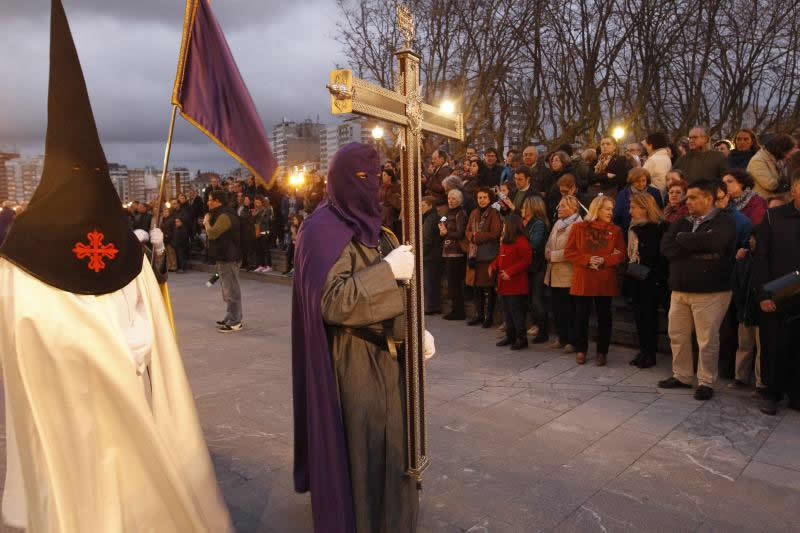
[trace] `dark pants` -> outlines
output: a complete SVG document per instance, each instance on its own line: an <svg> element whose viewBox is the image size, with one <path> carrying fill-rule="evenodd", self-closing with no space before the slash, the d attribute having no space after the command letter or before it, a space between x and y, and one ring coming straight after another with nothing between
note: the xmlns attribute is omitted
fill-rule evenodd
<svg viewBox="0 0 800 533"><path fill-rule="evenodd" d="M190 246L188 241L184 243L177 243L174 247L176 255L177 270L186 270L188 267L188 265Z"/></svg>
<svg viewBox="0 0 800 533"><path fill-rule="evenodd" d="M659 305L663 288L652 281L630 279L630 288L634 306L634 316L639 342L639 350L644 355L655 356L657 350L658 316Z"/></svg>
<svg viewBox="0 0 800 533"><path fill-rule="evenodd" d="M254 253L257 267L271 266L270 239L268 235L260 235L256 242Z"/></svg>
<svg viewBox="0 0 800 533"><path fill-rule="evenodd" d="M460 257L445 257L445 266L448 288L448 295L452 303L452 309L451 313L457 316L465 317L464 300L464 286L466 271L466 260L464 255Z"/></svg>
<svg viewBox="0 0 800 533"><path fill-rule="evenodd" d="M295 242L289 241L287 252L287 272L291 271L294 267L294 262Z"/></svg>
<svg viewBox="0 0 800 533"><path fill-rule="evenodd" d="M507 338L513 341L520 339L526 339L525 316L525 308L527 295L514 295L510 296L501 296L505 313L506 334Z"/></svg>
<svg viewBox="0 0 800 533"><path fill-rule="evenodd" d="M425 260L423 265L425 310L427 312L441 312L442 273L443 267L442 257L437 257L436 259L430 260Z"/></svg>
<svg viewBox="0 0 800 533"><path fill-rule="evenodd" d="M589 319L593 305L594 306L598 324L597 347L598 354L607 354L609 348L612 324L611 304L612 298L607 296L574 296L576 309L575 326L575 351L586 353L588 350L588 341Z"/></svg>
<svg viewBox="0 0 800 533"><path fill-rule="evenodd" d="M718 372L720 377L731 379L735 377L735 364L736 354L738 347L738 321L736 315L736 307L732 300L720 327L719 338L719 355Z"/></svg>
<svg viewBox="0 0 800 533"><path fill-rule="evenodd" d="M254 265L251 265L251 254L253 247L254 240L248 239L241 239L240 243L242 255L242 261L241 268L249 269Z"/></svg>
<svg viewBox="0 0 800 533"><path fill-rule="evenodd" d="M788 395L791 401L800 403L800 320L787 321L785 316L781 313L762 313L760 315L761 367L762 377L769 395L776 401L782 400L784 395Z"/></svg>
<svg viewBox="0 0 800 533"><path fill-rule="evenodd" d="M575 344L575 318L576 314L574 297L570 295L568 286L564 288L558 287L551 287L551 297L553 313L555 321L555 327L560 344Z"/></svg>
<svg viewBox="0 0 800 533"><path fill-rule="evenodd" d="M539 327L539 337L548 337L548 314L545 302L545 287L544 283L545 271L543 271L530 272L528 276L529 282L530 308L533 324Z"/></svg>

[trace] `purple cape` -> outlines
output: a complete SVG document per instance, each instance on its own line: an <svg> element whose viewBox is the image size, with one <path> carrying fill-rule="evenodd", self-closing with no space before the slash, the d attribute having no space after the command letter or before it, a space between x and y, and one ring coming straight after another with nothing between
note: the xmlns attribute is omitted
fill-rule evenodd
<svg viewBox="0 0 800 533"><path fill-rule="evenodd" d="M352 143L339 150L331 163L328 187L329 196L300 227L294 258L295 273L293 292L292 323L293 389L295 462L294 467L295 490L302 493L310 490L315 531L322 533L349 533L356 530L348 456L337 386L321 309L322 292L328 273L350 241L356 239L368 245L377 245L380 229L378 194L380 180L378 156L374 149L366 145ZM356 178L355 172L368 172L367 179Z"/></svg>

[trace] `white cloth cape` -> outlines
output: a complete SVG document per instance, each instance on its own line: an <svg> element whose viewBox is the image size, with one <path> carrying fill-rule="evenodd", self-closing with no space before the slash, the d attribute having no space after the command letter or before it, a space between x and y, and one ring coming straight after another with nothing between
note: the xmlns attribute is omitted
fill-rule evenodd
<svg viewBox="0 0 800 533"><path fill-rule="evenodd" d="M132 324L121 324L120 293L96 296L77 295L50 287L0 257L0 353L4 374L7 442L7 473L3 502L3 517L10 526L26 527L28 533L101 533L146 532L160 533L229 532L233 529L216 481L181 358L158 285L146 258L141 274L125 289L139 300L138 308L153 324L144 335L148 350L131 333ZM145 377L137 373L137 363L148 356L149 352L150 398L143 385Z"/></svg>

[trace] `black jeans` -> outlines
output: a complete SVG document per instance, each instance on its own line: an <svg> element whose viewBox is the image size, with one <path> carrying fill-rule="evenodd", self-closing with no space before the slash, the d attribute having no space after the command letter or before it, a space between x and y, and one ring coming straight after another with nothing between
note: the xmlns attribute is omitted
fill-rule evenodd
<svg viewBox="0 0 800 533"><path fill-rule="evenodd" d="M177 270L185 270L188 268L189 252L189 242L183 243L177 243L174 247L176 255Z"/></svg>
<svg viewBox="0 0 800 533"><path fill-rule="evenodd" d="M270 239L268 235L261 235L257 240L255 246L255 251L256 267L271 266Z"/></svg>
<svg viewBox="0 0 800 533"><path fill-rule="evenodd" d="M555 329L557 333L560 344L575 344L575 321L576 313L575 298L569 293L570 289L567 287L563 288L559 287L551 287L551 297L553 313L555 321Z"/></svg>
<svg viewBox="0 0 800 533"><path fill-rule="evenodd" d="M634 306L634 316L639 342L639 348L642 355L655 356L657 349L658 321L659 305L663 288L652 281L630 279L630 288Z"/></svg>
<svg viewBox="0 0 800 533"><path fill-rule="evenodd" d="M519 339L526 339L525 318L525 306L527 295L513 295L511 296L502 296L503 305L505 313L506 337L512 341Z"/></svg>
<svg viewBox="0 0 800 533"><path fill-rule="evenodd" d="M761 312L759 321L760 327L761 351L761 366L762 378L766 386L768 394L776 401L782 400L784 395L788 395L793 402L800 402L800 320L787 321L785 315L779 312L771 313L765 313Z"/></svg>
<svg viewBox="0 0 800 533"><path fill-rule="evenodd" d="M548 333L548 314L545 302L545 287L544 283L545 271L529 272L528 276L529 282L530 310L532 318L534 324L539 327L539 337L547 337Z"/></svg>
<svg viewBox="0 0 800 533"><path fill-rule="evenodd" d="M464 255L460 257L445 257L445 265L448 287L448 295L452 302L452 314L463 317L465 315L464 302L464 286L466 271L466 259Z"/></svg>
<svg viewBox="0 0 800 533"><path fill-rule="evenodd" d="M598 327L597 344L597 350L598 354L607 354L609 348L612 324L611 304L612 298L608 296L574 296L576 309L575 326L575 351L586 353L588 350L588 339L589 319L593 305L597 316Z"/></svg>
<svg viewBox="0 0 800 533"><path fill-rule="evenodd" d="M426 312L441 312L441 299L443 260L439 257L431 260L425 260L423 265L424 287L424 304Z"/></svg>

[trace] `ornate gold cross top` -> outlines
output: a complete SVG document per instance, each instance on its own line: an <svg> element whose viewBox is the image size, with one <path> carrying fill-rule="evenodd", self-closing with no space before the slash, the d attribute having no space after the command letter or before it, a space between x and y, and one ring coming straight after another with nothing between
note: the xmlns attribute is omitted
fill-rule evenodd
<svg viewBox="0 0 800 533"><path fill-rule="evenodd" d="M407 5L400 3L396 9L396 22L405 40L405 49L411 49L415 35L415 31L413 15Z"/></svg>
<svg viewBox="0 0 800 533"><path fill-rule="evenodd" d="M461 113L447 113L422 101L420 86L420 58L411 48L414 35L413 15L407 6L401 4L397 9L397 23L405 39L405 47L396 53L400 71L395 77L395 91L354 77L351 70L333 70L327 87L331 95L331 109L333 114L354 113L378 119L401 127L397 143L401 149L401 164L400 168L402 199L401 215L404 241L412 246L416 260L413 278L406 288L406 335L404 363L406 412L406 423L408 442L407 473L419 482L422 473L429 463L426 447L424 388L425 377L423 347L424 325L423 290L421 188L422 168L421 146L423 132L433 133L463 141L463 119ZM430 280L437 284L441 280Z"/></svg>

